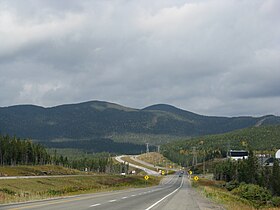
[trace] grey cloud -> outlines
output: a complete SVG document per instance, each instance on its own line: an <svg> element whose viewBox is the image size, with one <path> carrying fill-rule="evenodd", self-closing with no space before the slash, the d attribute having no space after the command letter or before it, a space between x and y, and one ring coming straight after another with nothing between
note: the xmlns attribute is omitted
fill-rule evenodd
<svg viewBox="0 0 280 210"><path fill-rule="evenodd" d="M280 96L280 71L280 44L278 40L280 36L280 5L277 0L263 1L223 1L219 0L183 1L124 1L39 1L1 1L0 6L0 38L6 41L0 48L0 66L1 80L6 82L1 84L1 106L19 103L34 103L47 106L95 99L111 101L125 105L140 108L155 103L169 103L188 110L204 114L223 115L260 115L264 113L279 114L278 104ZM11 94L2 93L2 90L7 90ZM250 108L253 102L255 108Z"/></svg>

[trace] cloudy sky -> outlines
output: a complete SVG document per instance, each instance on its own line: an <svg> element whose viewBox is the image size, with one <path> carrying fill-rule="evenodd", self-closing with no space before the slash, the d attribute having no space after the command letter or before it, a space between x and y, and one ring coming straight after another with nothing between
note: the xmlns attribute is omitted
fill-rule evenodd
<svg viewBox="0 0 280 210"><path fill-rule="evenodd" d="M67 103L73 103L91 100L104 100L136 108L140 108L157 103L166 103L201 114L227 116L251 115L258 116L268 114L280 115L280 0L160 0L50 0L0 0L0 107L18 104L35 104L47 107Z"/></svg>

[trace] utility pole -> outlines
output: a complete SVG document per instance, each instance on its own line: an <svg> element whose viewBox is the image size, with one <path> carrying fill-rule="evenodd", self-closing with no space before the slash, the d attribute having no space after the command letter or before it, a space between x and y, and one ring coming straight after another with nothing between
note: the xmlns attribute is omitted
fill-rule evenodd
<svg viewBox="0 0 280 210"><path fill-rule="evenodd" d="M149 143L146 143L146 153L149 153Z"/></svg>
<svg viewBox="0 0 280 210"><path fill-rule="evenodd" d="M146 158L148 156L149 150L149 143L146 143Z"/></svg>
<svg viewBox="0 0 280 210"><path fill-rule="evenodd" d="M202 147L201 149L203 150L203 175L205 175L205 166L206 152L204 145L204 141L199 142L201 143Z"/></svg>
<svg viewBox="0 0 280 210"><path fill-rule="evenodd" d="M192 147L192 151L193 155L192 165L195 166L197 165L197 154L196 147Z"/></svg>
<svg viewBox="0 0 280 210"><path fill-rule="evenodd" d="M160 153L160 145L157 145L157 152Z"/></svg>
<svg viewBox="0 0 280 210"><path fill-rule="evenodd" d="M203 173L205 176L205 159L206 153L204 148L203 161Z"/></svg>

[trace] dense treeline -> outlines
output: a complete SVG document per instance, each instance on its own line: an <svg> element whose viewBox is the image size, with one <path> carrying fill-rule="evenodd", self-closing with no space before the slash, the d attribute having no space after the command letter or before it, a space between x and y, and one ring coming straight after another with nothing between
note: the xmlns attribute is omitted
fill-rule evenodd
<svg viewBox="0 0 280 210"><path fill-rule="evenodd" d="M185 167L193 166L193 162L194 152L192 149L192 147L188 149L176 148L171 148L168 150L166 145L165 145L161 147L161 152L165 157L182 166ZM206 161L212 160L216 158L222 158L226 157L227 151L222 149L216 148L212 150L213 149L204 149L204 147L200 145L198 145L195 150L196 156L196 163L201 163L205 160Z"/></svg>
<svg viewBox="0 0 280 210"><path fill-rule="evenodd" d="M40 144L41 143L47 147L52 148L71 148L85 150L83 151L94 153L108 152L111 153L132 154L138 154L146 150L146 146L142 144L142 145L130 143L123 143L115 142L110 139L99 137L101 138L95 138L88 140L78 140L54 142L48 141L40 141ZM154 146L150 146L151 150L154 150L155 148Z"/></svg>
<svg viewBox="0 0 280 210"><path fill-rule="evenodd" d="M128 172L128 164L117 164L113 162L111 157L109 153L99 153L92 156L88 158L82 158L78 159L70 160L66 157L62 155L57 155L56 151L52 155L48 153L45 147L39 144L31 142L30 140L22 140L16 137L2 136L0 134L0 165L4 166L27 165L40 165L53 164L76 169L96 172L107 173L113 173Z"/></svg>
<svg viewBox="0 0 280 210"><path fill-rule="evenodd" d="M25 140L21 140L15 137L12 138L8 136L0 136L0 164L3 165L21 165L25 164L25 165L29 164L36 165L41 164L39 165L49 164L53 161L51 157L43 146L39 144L34 144L30 141Z"/></svg>
<svg viewBox="0 0 280 210"><path fill-rule="evenodd" d="M214 172L214 178L217 180L223 180L232 184L227 185L233 188L239 186L239 183L255 184L270 190L274 195L280 195L280 170L279 161L276 159L274 159L273 167L266 166L262 166L257 157L256 157L251 150L249 153L248 159L236 161L228 160L223 162L216 165Z"/></svg>

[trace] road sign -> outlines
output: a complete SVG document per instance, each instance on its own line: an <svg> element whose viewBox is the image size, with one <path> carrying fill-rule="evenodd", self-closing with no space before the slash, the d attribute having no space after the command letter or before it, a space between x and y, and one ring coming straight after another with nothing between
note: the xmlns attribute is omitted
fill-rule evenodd
<svg viewBox="0 0 280 210"><path fill-rule="evenodd" d="M162 170L161 174L164 175L165 175L165 171Z"/></svg>
<svg viewBox="0 0 280 210"><path fill-rule="evenodd" d="M187 172L190 174L191 176L193 172L191 170Z"/></svg>
<svg viewBox="0 0 280 210"><path fill-rule="evenodd" d="M147 175L143 178L147 181L149 178L149 176Z"/></svg>
<svg viewBox="0 0 280 210"><path fill-rule="evenodd" d="M198 175L197 177L196 175L193 179L196 181L200 180L199 179Z"/></svg>

